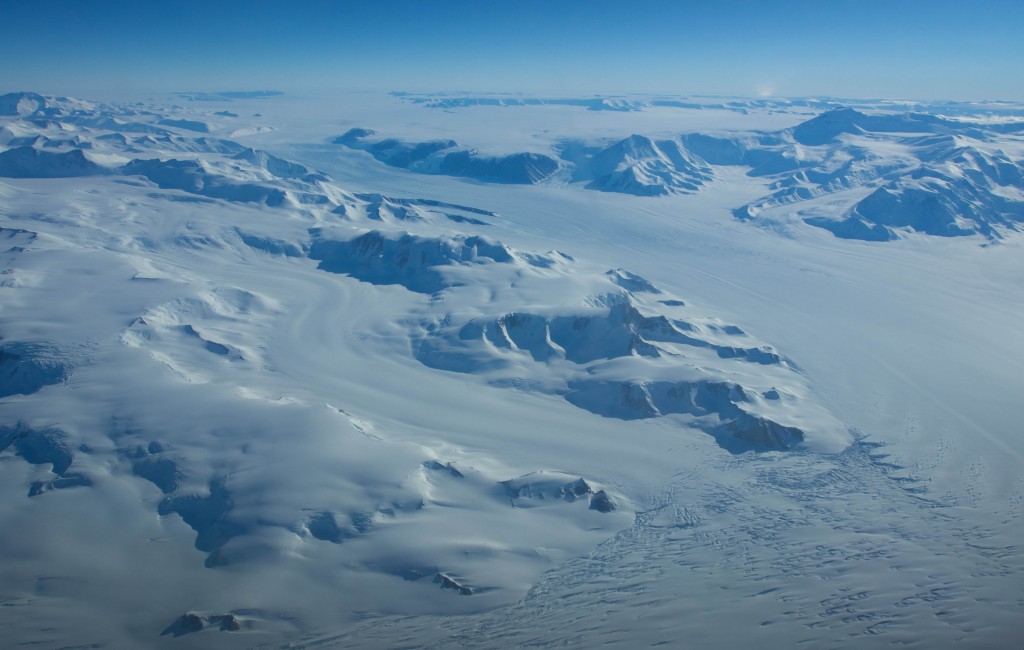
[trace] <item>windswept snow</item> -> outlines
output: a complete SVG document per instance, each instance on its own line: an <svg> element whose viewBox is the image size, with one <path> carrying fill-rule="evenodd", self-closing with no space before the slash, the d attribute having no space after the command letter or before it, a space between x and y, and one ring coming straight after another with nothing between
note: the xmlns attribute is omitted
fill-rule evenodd
<svg viewBox="0 0 1024 650"><path fill-rule="evenodd" d="M845 107L832 100L399 95L317 104L272 92L223 92L114 104L18 93L0 96L0 522L0 604L3 644L175 647L488 647L522 645L740 645L755 637L771 647L1004 646L1022 634L1021 481L1018 403L1023 378L1022 150L1017 107L866 103Z"/></svg>

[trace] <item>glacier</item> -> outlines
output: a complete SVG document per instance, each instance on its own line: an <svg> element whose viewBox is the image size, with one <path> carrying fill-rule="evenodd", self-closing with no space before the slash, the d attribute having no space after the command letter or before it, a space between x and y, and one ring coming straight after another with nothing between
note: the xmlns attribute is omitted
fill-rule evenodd
<svg viewBox="0 0 1024 650"><path fill-rule="evenodd" d="M20 92L0 96L0 457L1 638L4 645L123 647L487 647L554 646L739 645L755 638L769 647L1004 646L1024 634L1019 402L1024 385L1024 346L1017 331L1024 312L1024 107L934 103L640 96L591 98L409 94L296 97L272 91L231 91L97 101Z"/></svg>

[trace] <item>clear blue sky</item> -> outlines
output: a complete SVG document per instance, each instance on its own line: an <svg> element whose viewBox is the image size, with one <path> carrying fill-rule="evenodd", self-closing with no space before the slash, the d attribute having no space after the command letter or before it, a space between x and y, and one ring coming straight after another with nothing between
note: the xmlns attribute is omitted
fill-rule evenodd
<svg viewBox="0 0 1024 650"><path fill-rule="evenodd" d="M201 90L338 88L423 91L452 90L554 93L628 93L824 95L869 98L1024 99L1024 0L860 0L772 1L512 0L291 1L249 0L0 0L0 15L5 26L0 41L0 91L29 90L58 94L94 95L105 90Z"/></svg>

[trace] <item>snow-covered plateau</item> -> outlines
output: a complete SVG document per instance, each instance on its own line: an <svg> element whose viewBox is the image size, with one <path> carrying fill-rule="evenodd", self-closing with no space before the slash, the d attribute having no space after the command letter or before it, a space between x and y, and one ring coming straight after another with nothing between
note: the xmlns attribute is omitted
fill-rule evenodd
<svg viewBox="0 0 1024 650"><path fill-rule="evenodd" d="M1024 638L1024 336L1024 106L1004 103L907 103L829 100L372 94L300 95L265 91L123 97L98 102L18 92L0 98L0 646L53 648L716 647L1017 647Z"/></svg>

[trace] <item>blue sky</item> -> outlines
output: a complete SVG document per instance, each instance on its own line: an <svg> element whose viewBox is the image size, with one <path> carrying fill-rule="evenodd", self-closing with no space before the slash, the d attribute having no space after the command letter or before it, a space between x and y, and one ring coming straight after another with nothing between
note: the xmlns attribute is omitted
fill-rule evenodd
<svg viewBox="0 0 1024 650"><path fill-rule="evenodd" d="M1024 99L1024 1L834 0L769 2L594 0L573 2L521 0L503 2L426 0L379 1L161 0L0 0L5 29L0 44L0 89L88 95L106 90L182 91L271 88L276 89L455 90L559 94L653 92L662 93L944 99Z"/></svg>

